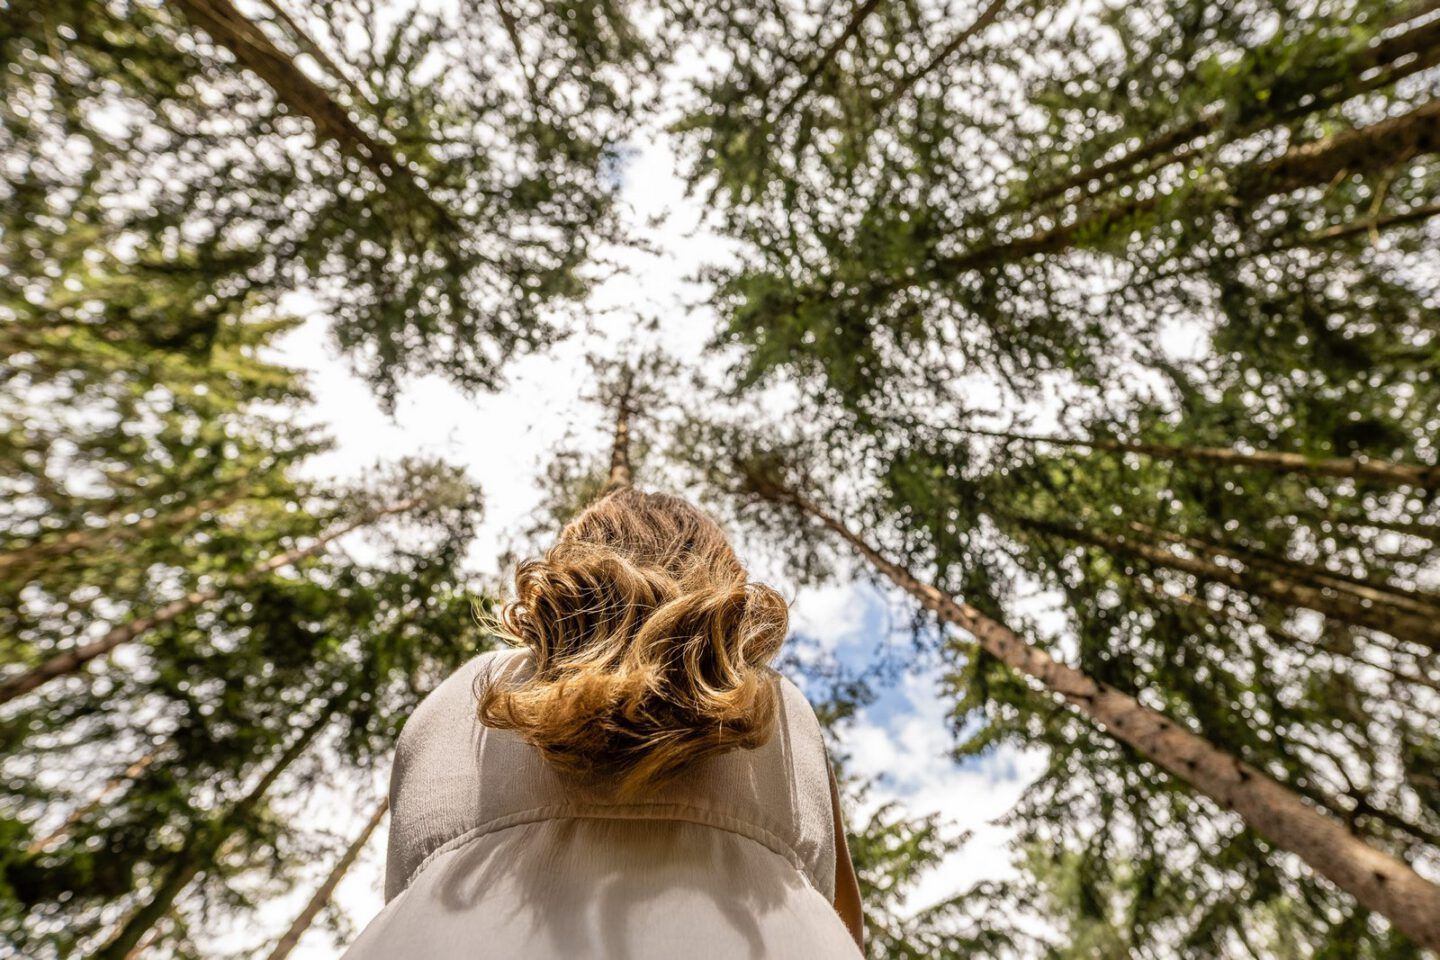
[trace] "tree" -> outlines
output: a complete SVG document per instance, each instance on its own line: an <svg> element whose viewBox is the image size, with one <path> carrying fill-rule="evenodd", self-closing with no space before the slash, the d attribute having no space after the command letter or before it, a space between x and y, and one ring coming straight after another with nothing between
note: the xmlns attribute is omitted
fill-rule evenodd
<svg viewBox="0 0 1440 960"><path fill-rule="evenodd" d="M596 356L588 358L593 380L582 397L586 403L598 407L609 423L607 451L600 457L570 441L552 453L541 485L543 498L521 532L520 545L506 553L505 563L511 562L517 549L532 551L543 549L566 523L591 503L616 488L633 484L637 473L654 472L660 465L650 452L662 443L655 428L668 403L666 388L679 371L673 361L661 353L653 352L611 360Z"/></svg>
<svg viewBox="0 0 1440 960"><path fill-rule="evenodd" d="M85 803L66 816L66 835L5 864L7 885L24 910L6 937L61 953L92 940L105 906L129 902L136 918L125 938L152 936L185 950L195 904L219 900L233 910L251 909L242 891L257 876L305 862L304 823L270 814L268 807L311 789L316 772L284 773L256 800L233 810L224 806L226 796L238 803L251 769L283 751L296 714L311 708L328 688L337 697L326 750L313 759L291 758L305 769L323 761L323 781L363 780L389 749L419 696L491 641L474 616L477 599L461 569L478 510L473 491L454 470L413 463L374 490L351 493L358 511L389 499L397 488L422 497L407 526L387 532L378 557L363 563L343 554L315 554L284 575L229 586L214 601L155 628L142 670L112 670L87 693L20 700L16 742L6 750L7 783L37 756L53 767L80 772L81 793L92 790L82 771L111 757L96 745L142 743L162 754L101 804ZM54 810L64 802L53 794L35 797L32 789L4 800L13 825ZM212 823L223 835L219 854L190 857L196 843L207 851ZM193 838L178 848L171 846L176 836Z"/></svg>
<svg viewBox="0 0 1440 960"><path fill-rule="evenodd" d="M177 267L195 291L194 323L174 332L198 343L210 338L222 302L301 291L321 299L339 343L388 402L404 374L436 370L466 389L493 389L507 356L551 343L562 332L545 318L545 307L583 295L592 247L615 235L609 169L633 108L619 89L634 78L639 47L622 9L608 8L604 18L571 18L547 4L541 21L566 23L558 41L532 51L538 63L515 63L489 5L475 3L463 17L410 13L377 32L364 5L328 4L298 21L268 4L269 17L254 20L222 0L150 0L127 6L111 3L21 4L7 15L4 60L17 68L6 75L7 168L20 171L6 222L8 309L50 327L79 319L92 324L116 309L66 291L72 281L110 272L146 291ZM510 95L520 71L548 78L535 105ZM57 168L43 158L69 142L78 163ZM104 121L116 113L128 118L118 129ZM113 202L126 195L144 199L139 205ZM569 70L579 60L594 69Z"/></svg>
<svg viewBox="0 0 1440 960"><path fill-rule="evenodd" d="M1044 444L1066 447L1083 447L1117 453L1134 453L1157 458L1189 460L1225 467L1268 470L1286 473L1299 473L1314 477L1353 478L1381 483L1427 487L1434 485L1437 468L1358 459L1313 459L1297 453L1266 451L1244 451L1225 448L1177 446L1102 438L1092 440L1049 436L1038 436L973 428L961 428L963 433L1031 444Z"/></svg>
<svg viewBox="0 0 1440 960"><path fill-rule="evenodd" d="M268 960L284 960L293 950L306 930L311 926L318 915L330 901L337 886L361 853L388 810L388 800L381 800L364 827L347 849L268 956Z"/></svg>
<svg viewBox="0 0 1440 960"><path fill-rule="evenodd" d="M773 36L795 36L776 12L747 27L760 40L699 85L706 98L682 125L696 185L712 189L726 229L743 242L740 265L713 271L738 392L780 382L804 396L806 422L783 430L810 489L846 490L851 522L898 563L1020 633L1045 637L1094 680L1132 691L1377 848L1408 862L1429 862L1435 847L1434 788L1411 758L1432 755L1433 599L1426 586L1436 421L1433 228L1435 25L1425 4L1399 9L1363 2L1322 10L1180 2L1090 12L1021 5L938 20L912 9L870 17L807 95L806 115L760 137L755 105L801 73ZM1314 951L1410 955L1418 949L1248 831L1068 714L1043 704L987 650L954 646L956 715L977 722L958 750L982 752L999 743L1043 744L1051 760L1014 819L1039 844L1077 835L1132 920L1130 948L1244 957L1247 933L1265 924ZM747 506L747 518L794 546L798 568L825 570L826 559L773 510ZM1060 449L1013 438L1036 435L1126 440Z"/></svg>
<svg viewBox="0 0 1440 960"><path fill-rule="evenodd" d="M169 864L156 887L138 909L126 919L115 933L98 952L96 956L110 960L124 960L162 917L169 913L181 892L219 855L224 844L239 828L241 823L262 801L282 773L299 758L326 726L338 704L332 698L269 766L251 789L214 820L187 836L179 853Z"/></svg>
<svg viewBox="0 0 1440 960"><path fill-rule="evenodd" d="M1242 816L1251 827L1295 854L1362 903L1379 912L1423 946L1439 946L1440 887L1417 875L1408 865L1368 845L1277 782L1119 690L1060 663L978 609L956 600L915 578L801 494L760 473L744 473L741 479L755 494L789 504L841 537L893 582L946 621L966 631L988 655L1037 680L1091 718L1107 732L1175 776Z"/></svg>
<svg viewBox="0 0 1440 960"><path fill-rule="evenodd" d="M872 703L881 685L895 681L895 668L879 658L859 669L845 665L810 637L791 635L776 668L801 684L825 732L828 756L839 787L849 849L861 894L867 955L890 960L931 956L1017 956L1021 947L1033 946L1033 938L1000 919L998 905L1002 891L989 885L957 893L917 908L910 903L918 883L969 841L968 834L958 833L940 812L914 816L893 800L876 804L871 795L875 784L853 774L847 749L859 709Z"/></svg>
<svg viewBox="0 0 1440 960"><path fill-rule="evenodd" d="M0 703L29 693L51 680L77 672L92 660L102 657L122 644L135 640L156 627L163 625L219 596L222 588L206 588L193 591L161 607L152 614L116 626L96 640L53 656L29 670L0 682ZM231 581L229 586L236 587L317 553L334 540L384 516L403 513L420 505L423 501L411 498L385 507L376 513L351 522L338 524L304 547L298 547L264 559Z"/></svg>
<svg viewBox="0 0 1440 960"><path fill-rule="evenodd" d="M287 423L306 395L295 372L267 358L275 340L294 325L263 304L256 288L231 300L205 293L194 262L156 238L152 254L131 259L99 247L75 254L67 281L48 290L14 288L0 330L14 352L3 406L8 442L0 453L0 481L12 495L4 524L2 644L11 664L0 741L0 825L16 843L0 861L0 927L6 942L37 958L98 949L117 907L131 914L120 941L194 956L191 920L200 904L249 909L246 886L261 875L289 876L304 830L282 827L269 809L305 787L314 759L289 759L266 789L246 800L256 769L283 753L293 720L333 690L339 696L329 777L355 777L388 748L420 693L489 641L473 622L474 594L462 564L480 509L478 494L461 473L439 464L404 462L362 488L299 478L302 464L326 445L318 434ZM349 547L378 557L363 561L324 548L348 532ZM113 649L119 655L101 671L79 669Z"/></svg>
<svg viewBox="0 0 1440 960"><path fill-rule="evenodd" d="M820 374L845 402L883 403L884 384L894 378L941 380L977 370L1023 384L1072 371L1087 381L1110 374L1120 357L1157 354L1153 332L1175 313L1204 310L1195 280L1216 265L1261 261L1262 271L1310 261L1321 237L1389 236L1409 250L1422 242L1411 214L1434 204L1431 104L1420 81L1435 64L1437 29L1421 10L1403 17L1370 2L1305 16L1274 9L1287 28L1265 38L1252 36L1257 10L1187 3L1133 5L1111 17L1066 19L1019 4L966 46L968 54L907 94L912 109L870 113L894 82L888 67L905 51L931 49L946 32L905 18L866 21L873 31L823 109L782 148L748 133L754 121L731 114L749 110L777 78L740 60L722 84L704 88L715 102L689 120L695 181L717 187L730 231L745 240L751 254L739 268L717 272L726 321L720 340L747 346L746 382L778 369ZM1105 156L1116 144L1146 140L1193 112L1206 117L1212 140L1153 166L1057 205L1030 195L1081 159ZM1323 254L1348 272L1365 250L1352 247ZM1342 170L1361 176L1338 180L1318 198L1303 185L1327 183ZM1089 282L1103 272L1119 281L1102 298Z"/></svg>

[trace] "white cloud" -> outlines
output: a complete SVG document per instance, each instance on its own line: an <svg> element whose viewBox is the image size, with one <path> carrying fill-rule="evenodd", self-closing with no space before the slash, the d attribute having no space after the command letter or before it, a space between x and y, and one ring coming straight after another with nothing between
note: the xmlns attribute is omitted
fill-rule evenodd
<svg viewBox="0 0 1440 960"><path fill-rule="evenodd" d="M1013 831L994 822L1012 808L1027 785L1039 774L1044 759L1039 753L1003 748L996 754L961 764L950 758L954 742L950 729L948 699L939 691L937 672L929 671L905 674L901 682L906 710L879 717L874 709L861 710L845 744L851 751L851 770L863 777L878 777L862 815L889 800L900 801L909 815L918 816L937 812L958 831L972 831L971 840L949 856L918 885L906 906L914 909L945 898L981 880L1001 878L1013 874L1007 845Z"/></svg>

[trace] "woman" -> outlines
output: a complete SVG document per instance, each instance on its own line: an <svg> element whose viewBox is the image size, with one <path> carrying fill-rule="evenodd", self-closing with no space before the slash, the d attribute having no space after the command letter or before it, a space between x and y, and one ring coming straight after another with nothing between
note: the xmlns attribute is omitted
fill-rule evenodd
<svg viewBox="0 0 1440 960"><path fill-rule="evenodd" d="M519 566L515 599L501 613L501 628L519 649L483 655L443 683L416 709L399 740L392 778L386 906L347 953L349 960L404 958L855 958L862 940L860 900L818 723L802 693L768 667L787 631L787 606L772 589L751 582L716 522L681 499L622 488L608 495L571 522L546 556Z"/></svg>

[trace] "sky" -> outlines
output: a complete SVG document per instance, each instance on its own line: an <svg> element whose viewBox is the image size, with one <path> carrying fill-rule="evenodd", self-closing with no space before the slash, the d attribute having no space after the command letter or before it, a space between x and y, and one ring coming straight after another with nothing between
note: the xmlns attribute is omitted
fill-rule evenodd
<svg viewBox="0 0 1440 960"><path fill-rule="evenodd" d="M698 267L728 257L727 242L709 230L701 201L687 195L668 143L657 136L636 141L620 189L624 215L645 244L609 252L626 269L602 281L587 303L588 321L566 341L542 354L511 362L506 386L494 395L466 396L436 377L409 382L389 416L330 344L327 321L316 304L298 296L283 306L307 321L281 343L277 359L307 371L315 402L305 416L327 428L336 446L310 466L315 474L350 479L379 462L417 453L438 456L464 467L483 490L487 509L470 560L481 574L504 575L496 563L539 503L542 469L557 446L600 452L609 446L608 424L596 406L585 400L588 354L617 355L635 343L637 323L654 317L657 326L646 339L686 366L721 362L703 350L717 322L704 285L694 280ZM970 839L919 885L909 902L917 909L980 881L1009 874L1008 830L996 824L1040 769L1040 755L1006 750L960 763L950 758L953 740L938 664L923 656L886 686L857 716L843 743L849 771L872 782L861 813L897 799L911 816L939 812L954 832L970 832ZM909 609L903 598L881 590L857 566L824 587L800 587L788 581L778 562L757 552L749 558L753 574L793 598L791 628L852 669L865 670L882 651L915 660L905 626ZM302 808L285 811L314 830L333 833L301 881L285 896L269 898L255 921L215 928L216 944L234 948L274 941L283 932L384 793L389 770L375 770L372 797L322 788L309 792ZM305 960L335 957L380 909L386 826L382 826L334 896L340 935L321 923L309 929L293 956Z"/></svg>

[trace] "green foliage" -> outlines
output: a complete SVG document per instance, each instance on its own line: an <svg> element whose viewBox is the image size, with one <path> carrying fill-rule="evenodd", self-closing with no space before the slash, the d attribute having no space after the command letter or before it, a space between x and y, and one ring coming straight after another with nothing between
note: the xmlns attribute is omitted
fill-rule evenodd
<svg viewBox="0 0 1440 960"><path fill-rule="evenodd" d="M284 889L315 842L281 812L316 782L361 784L425 689L490 642L479 615L494 601L463 570L481 503L462 471L407 461L349 488L313 478L325 437L293 425L307 388L273 355L300 315L318 315L385 404L409 377L434 373L467 390L497 388L510 358L555 342L596 279L597 249L622 237L614 197L638 118L665 115L690 179L739 255L707 269L721 314L715 354L735 359L735 402L780 383L802 396L805 420L769 436L749 419L674 417L667 363L597 364L595 401L633 430L636 464L667 447L740 525L785 552L802 583L843 570L818 504L916 575L1257 768L1382 851L1432 867L1440 845L1435 484L1413 478L1440 463L1436 93L1440 23L1424 3L1160 0L1079 7L1038 0L973 5L503 0L380 16L367 0L321 0L295 18L270 1L245 6L240 34L189 0L19 1L0 11L0 341L6 356L0 423L0 644L9 683L126 624L158 620L116 649L61 670L0 713L0 937L28 956L92 953L119 927L181 957L198 956L208 910L253 911L260 889ZM1231 815L959 636L946 634L939 645L962 759L1014 746L1045 750L1046 767L1014 812L1018 877L914 908L915 884L961 843L939 817L911 817L846 783L875 956L1414 957L1418 948ZM552 531L615 481L606 464L571 452L554 461L533 535ZM870 692L862 680L836 674L819 711L840 736ZM354 524L366 529L360 549L325 549Z"/></svg>
<svg viewBox="0 0 1440 960"><path fill-rule="evenodd" d="M623 12L608 6L585 19L586 4L543 5L549 22L567 24L566 45L532 40L545 23L528 16L518 63L491 4L476 4L461 18L411 12L380 27L368 3L324 3L299 22L274 16L250 25L280 59L319 50L318 82L291 67L267 77L237 67L231 41L187 20L185 2L23 3L8 8L3 45L6 136L0 143L9 177L5 206L5 308L48 325L83 323L119 340L125 329L138 329L145 345L205 351L223 315L237 306L294 292L318 299L333 321L336 340L388 401L405 375L437 371L465 388L492 389L508 355L545 345L561 334L544 312L549 305L584 295L591 248L614 234L611 165L631 107L619 90L636 54ZM381 172L373 143L401 158ZM534 102L513 95L522 75L530 78Z"/></svg>
<svg viewBox="0 0 1440 960"><path fill-rule="evenodd" d="M1437 824L1430 779L1410 773L1436 723L1434 490L1383 476L1386 463L1421 471L1437 463L1436 241L1437 170L1433 135L1435 23L1422 6L1176 2L1085 9L1017 4L949 49L981 10L888 9L863 17L851 41L805 81L849 13L821 13L815 40L796 54L786 13L762 8L745 27L755 42L700 86L702 104L679 125L695 185L711 188L727 230L745 241L739 265L713 270L725 326L717 340L738 352L741 387L796 382L811 404L807 422L759 439L749 424L693 441L684 458L701 467L763 536L787 530L798 576L826 575L824 536L795 490L917 575L1268 773L1375 845L1408 861L1434 863ZM1155 768L959 636L947 647L960 755L977 757L1006 744L1046 747L1049 765L1013 816L1027 848L1076 852L1023 864L1027 910L1075 904L1061 956L1416 955L1393 932L1182 782ZM1305 462L1357 457L1377 470L1350 478ZM1244 461L1250 451L1300 456L1287 470Z"/></svg>

